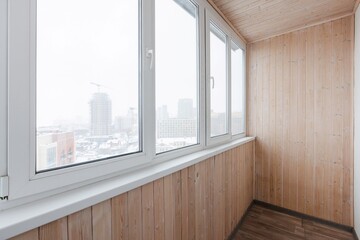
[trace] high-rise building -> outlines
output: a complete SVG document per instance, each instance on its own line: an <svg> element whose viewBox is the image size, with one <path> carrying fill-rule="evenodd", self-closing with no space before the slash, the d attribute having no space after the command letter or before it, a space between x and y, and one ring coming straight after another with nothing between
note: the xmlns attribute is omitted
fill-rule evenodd
<svg viewBox="0 0 360 240"><path fill-rule="evenodd" d="M109 135L111 134L112 114L112 104L111 100L108 95L108 94L100 92L98 92L93 94L92 98L90 101L90 123L91 127L90 132L92 136L100 136Z"/></svg>
<svg viewBox="0 0 360 240"><path fill-rule="evenodd" d="M178 109L177 118L180 119L192 119L193 117L193 100L191 99L179 99L178 104Z"/></svg>
<svg viewBox="0 0 360 240"><path fill-rule="evenodd" d="M63 166L74 163L75 161L75 138L73 132L54 132L42 134L37 136L37 165L38 163L37 169L40 170L56 167Z"/></svg>

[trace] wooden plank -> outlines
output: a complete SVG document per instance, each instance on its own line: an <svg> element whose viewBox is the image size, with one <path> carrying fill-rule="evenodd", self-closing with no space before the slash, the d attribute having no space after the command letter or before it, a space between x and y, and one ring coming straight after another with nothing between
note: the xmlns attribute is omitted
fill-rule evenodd
<svg viewBox="0 0 360 240"><path fill-rule="evenodd" d="M188 168L186 168L180 171L181 185L181 239L186 240L184 239L188 239L189 235L189 194L191 194L188 189L189 183Z"/></svg>
<svg viewBox="0 0 360 240"><path fill-rule="evenodd" d="M283 159L282 174L283 187L282 188L283 194L282 192L281 206L286 208L290 208L290 172L291 162L289 161L290 155L290 129L290 110L292 106L290 106L290 60L291 62L290 55L290 50L291 46L290 39L290 35L284 35L283 54L284 52L283 59L283 93L283 121L284 125L283 129L284 149L282 159Z"/></svg>
<svg viewBox="0 0 360 240"><path fill-rule="evenodd" d="M134 240L138 239L142 239L142 192L140 187L135 189L128 192L128 210L129 232L129 239Z"/></svg>
<svg viewBox="0 0 360 240"><path fill-rule="evenodd" d="M172 174L172 182L173 186L172 187L174 195L174 232L173 239L181 239L182 237L182 228L181 230L182 222L182 209L181 182L181 178L180 171L177 172Z"/></svg>
<svg viewBox="0 0 360 240"><path fill-rule="evenodd" d="M297 130L298 139L297 164L297 174L298 178L297 193L297 205L296 210L300 212L305 212L306 201L305 199L306 185L305 181L302 181L305 172L306 146L306 84L306 30L299 31L298 48L299 48L298 55L298 104L297 115L298 119Z"/></svg>
<svg viewBox="0 0 360 240"><path fill-rule="evenodd" d="M206 164L204 161L195 165L195 174L196 178L195 187L195 225L196 223L195 230L195 238L198 239L207 239L207 235L206 222L207 222L206 215L206 187L205 183L206 179L205 174L206 176Z"/></svg>
<svg viewBox="0 0 360 240"><path fill-rule="evenodd" d="M188 202L189 200L188 209L188 239L190 240L194 240L196 236L196 218L195 213L196 215L195 190L196 178L195 169L195 165L188 167Z"/></svg>
<svg viewBox="0 0 360 240"><path fill-rule="evenodd" d="M92 207L92 230L93 238L94 240L101 239L111 239L111 200L107 200L93 206Z"/></svg>
<svg viewBox="0 0 360 240"><path fill-rule="evenodd" d="M284 41L283 36L276 37L276 47L275 45L276 53L275 51L276 56L275 87L276 94L275 105L275 137L274 156L275 160L274 164L275 166L273 169L275 177L274 181L275 195L274 204L281 206L282 198L282 176L283 156L284 146L283 129L284 125L283 112L283 96L284 92L283 85L283 47Z"/></svg>
<svg viewBox="0 0 360 240"><path fill-rule="evenodd" d="M38 240L39 238L39 228L35 228L37 229L34 229L19 235L10 239L11 240Z"/></svg>
<svg viewBox="0 0 360 240"><path fill-rule="evenodd" d="M142 232L143 234L142 239L144 239L153 240L155 235L154 234L154 192L153 182L151 182L141 187L142 193Z"/></svg>
<svg viewBox="0 0 360 240"><path fill-rule="evenodd" d="M269 165L269 202L275 204L276 202L276 185L277 163L278 159L276 158L277 154L275 143L276 139L276 93L277 95L276 88L276 65L277 65L276 61L277 53L276 55L277 47L277 39L273 37L270 41L270 55L269 60L270 58L269 67L269 99L268 103L269 113L269 123L268 127L269 129L268 133L269 133L268 139L269 143L269 153L268 157Z"/></svg>
<svg viewBox="0 0 360 240"><path fill-rule="evenodd" d="M111 216L112 230L112 238L113 240L117 239L128 240L129 238L129 231L128 210L128 193L124 193L111 199L111 208L112 212Z"/></svg>
<svg viewBox="0 0 360 240"><path fill-rule="evenodd" d="M206 238L208 239L212 239L214 235L214 216L213 212L214 206L213 207L214 191L214 177L213 179L214 171L214 157L211 157L205 161L206 165L205 166L205 193L206 203L205 207L206 231Z"/></svg>
<svg viewBox="0 0 360 240"><path fill-rule="evenodd" d="M223 239L226 237L225 232L225 183L224 185L225 177L225 163L224 154L220 154L214 157L214 176L213 174L214 179L214 207L213 214L215 217L213 218L214 222L214 239Z"/></svg>
<svg viewBox="0 0 360 240"><path fill-rule="evenodd" d="M174 230L175 210L175 199L173 185L173 180L172 175L167 175L169 176L164 177L164 210L165 230L165 239L172 239L174 235Z"/></svg>
<svg viewBox="0 0 360 240"><path fill-rule="evenodd" d="M68 216L68 236L69 240L87 240L91 240L92 238L92 210L91 208L87 208L85 209L80 211L72 214Z"/></svg>
<svg viewBox="0 0 360 240"><path fill-rule="evenodd" d="M289 175L289 183L290 187L289 192L289 208L296 211L297 209L298 194L297 190L298 182L298 172L297 167L298 157L297 153L298 145L298 136L296 131L298 122L298 70L298 60L299 48L298 50L299 32L295 32L290 34L290 83L290 120L289 125L292 132L289 139L290 144L289 153L289 158L288 160L290 164Z"/></svg>
<svg viewBox="0 0 360 240"><path fill-rule="evenodd" d="M156 240L165 240L165 226L164 213L165 209L164 196L164 179L162 178L155 181L154 182L154 224L155 230L154 235Z"/></svg>
<svg viewBox="0 0 360 240"><path fill-rule="evenodd" d="M58 220L54 221L39 228L39 239L42 240L54 239L61 240L67 240L68 238L67 230L68 232L67 225L67 217L65 217Z"/></svg>

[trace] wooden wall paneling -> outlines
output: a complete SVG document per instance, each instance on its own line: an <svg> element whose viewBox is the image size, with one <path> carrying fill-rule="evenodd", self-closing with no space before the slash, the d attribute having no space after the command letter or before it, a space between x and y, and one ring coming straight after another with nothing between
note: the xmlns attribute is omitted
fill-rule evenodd
<svg viewBox="0 0 360 240"><path fill-rule="evenodd" d="M142 239L143 235L142 234L142 194L141 187L135 189L128 192L128 210L129 232L129 239L133 240Z"/></svg>
<svg viewBox="0 0 360 240"><path fill-rule="evenodd" d="M353 226L353 160L352 156L353 146L353 46L354 42L353 35L354 20L352 16L330 22L251 44L248 48L248 65L251 69L247 81L257 81L249 84L249 104L252 108L250 119L256 119L255 124L250 130L257 136L255 151L255 198L259 200L342 224ZM270 69L267 68L270 58Z"/></svg>
<svg viewBox="0 0 360 240"><path fill-rule="evenodd" d="M240 207L238 202L239 196L240 195L237 190L239 185L238 184L238 180L237 176L238 170L237 172L238 166L238 159L236 159L236 153L234 149L232 149L231 151L230 149L231 172L232 186L233 190L235 189L232 194L231 197L231 208L232 206L231 213L232 211L231 220L231 229L235 229L234 228L236 225L236 221L238 214L238 208Z"/></svg>
<svg viewBox="0 0 360 240"><path fill-rule="evenodd" d="M232 166L230 150L223 154L225 154L224 158L225 164L225 231L226 235L230 234L233 228L232 227L232 192L233 194L232 187L232 179L231 175L232 171L231 172Z"/></svg>
<svg viewBox="0 0 360 240"><path fill-rule="evenodd" d="M271 114L276 112L276 93L275 89L276 79L276 43L277 39L273 37L270 41L270 45L269 68L269 99L268 103L269 109L269 126L268 124L269 132L269 149L274 149L274 151L269 151L268 160L269 164L269 200L272 204L276 202L276 173L277 173L276 169L277 165L275 140L276 136L275 132L276 128L275 122L276 120L276 114Z"/></svg>
<svg viewBox="0 0 360 240"><path fill-rule="evenodd" d="M92 207L92 232L93 238L94 240L111 239L111 200L107 200L105 201L100 203L93 206Z"/></svg>
<svg viewBox="0 0 360 240"><path fill-rule="evenodd" d="M210 157L205 163L205 194L206 192L205 198L206 204L205 208L206 220L205 227L206 225L206 238L209 239L213 239L214 233L214 223L213 225L214 220L214 216L213 211L207 211L210 209L214 209L213 205L214 195L214 190L213 192L214 186L214 178L213 180L214 171L213 166L214 168L214 157Z"/></svg>
<svg viewBox="0 0 360 240"><path fill-rule="evenodd" d="M193 194L194 193L190 193L188 189L189 181L188 168L186 168L180 171L181 185L181 239L186 240L184 239L188 239L189 233L189 194Z"/></svg>
<svg viewBox="0 0 360 240"><path fill-rule="evenodd" d="M262 172L263 166L262 168L263 142L263 116L261 111L256 111L256 150L255 154L256 168L256 178L264 178ZM254 45L258 48L256 68L257 68L256 77L257 75L256 87L255 91L256 91L257 104L256 108L262 109L263 103L263 88L262 84L263 74L262 72L263 64L262 60L264 56L263 57L264 42L259 42ZM264 187L261 183L264 181L255 181L257 195L257 199L261 200L264 199L263 194L263 189Z"/></svg>
<svg viewBox="0 0 360 240"><path fill-rule="evenodd" d="M289 153L290 157L289 159L290 163L289 174L289 205L290 209L296 209L298 197L297 196L298 170L297 172L298 163L297 165L298 159L297 152L298 146L297 142L298 138L297 132L298 110L298 73L298 44L299 32L294 32L290 34L290 98L290 120L289 124L291 133L289 141L290 143Z"/></svg>
<svg viewBox="0 0 360 240"><path fill-rule="evenodd" d="M290 60L291 62L290 53L291 46L290 41L290 34L284 35L283 54L284 54L283 61L283 116L284 122L283 120L284 126L282 132L283 132L284 146L284 151L282 152L283 166L282 172L283 178L283 189L282 198L281 202L285 208L290 208L290 172L291 162L286 160L290 157L290 148L291 144L289 140L291 128L290 130L290 108L292 107L290 104ZM261 185L261 183L258 184Z"/></svg>
<svg viewBox="0 0 360 240"><path fill-rule="evenodd" d="M153 182L151 182L141 187L142 195L142 225L142 235L143 233L142 239L154 240L155 235L154 234L154 187Z"/></svg>
<svg viewBox="0 0 360 240"><path fill-rule="evenodd" d="M342 154L342 141L343 111L342 104L344 97L343 83L344 75L344 68L343 64L339 64L344 60L343 49L337 46L342 46L344 40L344 36L342 33L342 25L341 21L337 21L333 23L333 59L331 73L333 77L332 80L332 114L333 118L332 127L332 133L333 135L331 143L331 149L334 149L333 162L334 162L333 169L334 173L333 186L333 195L331 196L333 199L333 209L334 209L332 218L339 222L341 221L342 217L342 186L343 179L342 174L336 174L342 171L342 164L343 159Z"/></svg>
<svg viewBox="0 0 360 240"><path fill-rule="evenodd" d="M213 216L214 226L214 239L225 239L226 236L225 231L225 194L225 161L224 154L220 154L214 157L214 176L213 174L214 182L214 201L213 205L214 207L213 213L214 217Z"/></svg>
<svg viewBox="0 0 360 240"><path fill-rule="evenodd" d="M165 212L165 208L164 187L164 178L161 178L155 181L154 182L154 229L154 235L156 240L165 240L165 221L164 216Z"/></svg>
<svg viewBox="0 0 360 240"><path fill-rule="evenodd" d="M195 196L195 190L196 178L195 166L193 165L188 168L188 199L189 203L188 208L188 239L190 240L194 240L196 236L196 214L195 201L196 203Z"/></svg>
<svg viewBox="0 0 360 240"><path fill-rule="evenodd" d="M284 143L282 130L284 126L283 113L283 91L284 93L283 84L283 46L284 42L283 39L283 35L275 38L276 39L275 44L276 44L273 48L277 49L276 53L275 64L275 100L275 146L274 161L275 159L275 168L271 169L274 171L275 178L274 181L274 188L275 193L274 204L277 205L281 205L283 187L282 182L282 175Z"/></svg>
<svg viewBox="0 0 360 240"><path fill-rule="evenodd" d="M305 198L306 204L304 213L311 215L314 215L314 193L315 171L315 157L314 153L315 149L314 142L315 137L314 122L314 114L315 108L314 103L315 99L314 78L315 71L314 67L315 55L315 38L314 38L316 27L306 29L306 89L305 104L306 112L305 110L306 126L305 131L306 135L305 140L306 151L305 156L305 171L304 175L305 179Z"/></svg>
<svg viewBox="0 0 360 240"><path fill-rule="evenodd" d="M250 142L232 149L174 173L75 213L18 236L13 239L98 239L154 239L159 240L164 239L187 239L191 240L198 239L225 239L230 235L252 201L254 192L254 143Z"/></svg>
<svg viewBox="0 0 360 240"><path fill-rule="evenodd" d="M354 45L354 15L350 16L350 17L342 19L344 29L345 41L343 42L344 56L346 56L344 59L344 64L345 68L344 75L344 88L347 96L344 100L343 105L344 114L343 143L343 149L347 149L343 151L343 162L344 170L343 174L344 178L343 187L343 197L344 195L343 204L343 221L346 224L353 225L353 173L353 147L353 104L353 88L354 70L353 61L354 51L353 53Z"/></svg>
<svg viewBox="0 0 360 240"><path fill-rule="evenodd" d="M195 187L195 218L196 226L195 233L196 239L207 239L206 216L206 188L205 184L206 178L206 166L205 162L201 162L195 165L195 174L196 178Z"/></svg>
<svg viewBox="0 0 360 240"><path fill-rule="evenodd" d="M305 181L302 181L305 171L305 165L306 145L305 147L306 131L303 130L306 129L306 30L300 30L299 32L298 45L299 43L298 59L298 87L297 85L298 93L298 109L297 113L298 119L297 134L299 138L297 142L298 146L297 159L298 157L298 166L297 170L298 182L297 193L298 197L297 208L299 212L305 212L306 204L305 197L306 185Z"/></svg>
<svg viewBox="0 0 360 240"><path fill-rule="evenodd" d="M124 193L111 199L111 209L112 211L111 218L112 239L115 240L115 239L128 240L129 238L129 231L128 210L128 193Z"/></svg>
<svg viewBox="0 0 360 240"><path fill-rule="evenodd" d="M19 235L10 239L11 240L38 240L39 238L39 229L37 228L35 229L34 229Z"/></svg>
<svg viewBox="0 0 360 240"><path fill-rule="evenodd" d="M262 134L264 140L262 146L262 174L264 182L265 183L262 192L262 196L265 201L269 201L270 191L270 173L269 169L270 165L270 140L269 142L270 136L270 132L269 121L270 117L269 100L270 100L269 81L263 81L263 96L262 129ZM270 70L270 39L266 39L264 43L262 75L263 79L268 78Z"/></svg>
<svg viewBox="0 0 360 240"><path fill-rule="evenodd" d="M56 239L59 240L67 240L68 238L67 218L68 217L65 217L58 220L52 222L40 227L39 230L39 239L42 240Z"/></svg>
<svg viewBox="0 0 360 240"><path fill-rule="evenodd" d="M173 185L172 181L173 181L172 175L167 175L169 176L164 177L164 210L165 230L165 239L172 239L174 235L174 229L175 209L175 201Z"/></svg>
<svg viewBox="0 0 360 240"><path fill-rule="evenodd" d="M174 219L174 234L173 239L179 239L181 240L182 236L182 230L181 232L182 222L182 210L181 212L182 207L181 184L181 178L180 171L179 171L172 174L173 181L174 199L175 212ZM205 161L208 162L209 160Z"/></svg>
<svg viewBox="0 0 360 240"><path fill-rule="evenodd" d="M68 236L69 240L91 240L92 238L92 210L91 208L87 208L85 209L80 211L72 214L68 216L67 222L68 226Z"/></svg>

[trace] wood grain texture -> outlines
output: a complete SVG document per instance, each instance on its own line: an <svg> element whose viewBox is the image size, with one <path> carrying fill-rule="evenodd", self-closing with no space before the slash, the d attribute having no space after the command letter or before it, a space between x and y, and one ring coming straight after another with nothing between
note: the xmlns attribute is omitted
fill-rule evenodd
<svg viewBox="0 0 360 240"><path fill-rule="evenodd" d="M34 229L17 236L10 239L11 240L38 240L39 238L39 229L37 228L38 229Z"/></svg>
<svg viewBox="0 0 360 240"><path fill-rule="evenodd" d="M255 164L256 168L255 199L345 225L353 226L353 98L353 68L354 20L351 16L337 20L251 44L248 47L248 119L248 135L258 136L256 142Z"/></svg>
<svg viewBox="0 0 360 240"><path fill-rule="evenodd" d="M294 239L304 239L315 240L320 239L325 240L356 240L350 231L324 223L304 218L281 212L255 204L250 209L243 222L233 238L233 240L242 239L240 240L248 239L255 240L281 239L285 240Z"/></svg>
<svg viewBox="0 0 360 240"><path fill-rule="evenodd" d="M81 211L75 213L68 216L68 230L69 240L91 240L92 238L92 215L91 208L88 208Z"/></svg>
<svg viewBox="0 0 360 240"><path fill-rule="evenodd" d="M214 4L221 11L224 16L245 39L249 42L257 41L275 36L327 21L338 19L347 15L352 15L356 0L304 0L300 1L296 0L244 0L240 1L232 0L209 0L209 2Z"/></svg>
<svg viewBox="0 0 360 240"><path fill-rule="evenodd" d="M68 238L67 218L68 217L65 217L58 220L54 221L39 228L39 240L57 239L58 240L67 240Z"/></svg>
<svg viewBox="0 0 360 240"><path fill-rule="evenodd" d="M191 240L200 239L211 240L226 239L231 233L253 200L254 142L250 142L230 150L191 166L98 204L13 238L17 240L27 239L31 240L48 239L54 240L61 239L132 239L154 239L159 240L164 239L182 239Z"/></svg>
<svg viewBox="0 0 360 240"><path fill-rule="evenodd" d="M102 202L93 206L92 207L92 236L94 240L108 239L110 240L111 238L111 200L107 200L107 201Z"/></svg>

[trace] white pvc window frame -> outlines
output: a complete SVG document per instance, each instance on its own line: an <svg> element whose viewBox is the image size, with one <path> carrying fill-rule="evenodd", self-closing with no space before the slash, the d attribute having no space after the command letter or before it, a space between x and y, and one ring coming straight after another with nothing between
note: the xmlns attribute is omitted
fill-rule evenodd
<svg viewBox="0 0 360 240"><path fill-rule="evenodd" d="M214 9L210 8L206 10L206 21L205 25L206 33L206 69L206 116L207 130L206 138L207 146L211 147L237 139L241 138L246 136L246 45L234 32ZM227 102L226 111L227 125L227 129L226 134L221 135L217 136L211 136L211 106L210 87L211 83L210 70L210 39L211 25L221 31L221 33L225 34L226 42L226 66ZM243 97L244 111L244 132L239 134L232 134L231 129L232 112L231 103L231 42L235 43L238 46L244 51L243 59L244 79L243 85L244 87Z"/></svg>
<svg viewBox="0 0 360 240"><path fill-rule="evenodd" d="M234 136L231 133L231 98L230 63L229 44L227 44L228 58L227 70L228 74L228 118L228 135L210 139L209 111L208 56L209 23L210 20L226 34L228 41L232 41L244 50L246 55L246 46L227 24L212 8L206 0L189 0L198 6L198 76L199 140L199 144L159 154L155 150L156 137L155 80L155 64L152 68L150 62L155 60L148 57L147 50L152 49L156 58L155 39L155 13L155 0L142 0L140 5L141 23L142 27L140 35L141 51L141 62L140 66L141 78L140 90L141 98L142 152L119 157L35 174L35 82L36 0L0 0L0 9L7 9L7 15L0 14L0 18L8 19L7 23L0 22L0 51L4 47L7 51L4 57L0 55L0 68L6 70L0 77L0 93L5 93L0 95L0 133L5 132L5 134L0 136L0 168L6 170L0 174L9 175L9 201L0 203L0 210L16 206L60 193L124 174L130 174L140 168L151 166L192 153L223 144L245 136L245 133ZM6 99L3 105L2 98ZM6 32L4 37L2 32Z"/></svg>
<svg viewBox="0 0 360 240"><path fill-rule="evenodd" d="M8 0L0 0L0 176L4 176L7 175L7 132L6 128L7 124L6 114L7 108L7 10Z"/></svg>
<svg viewBox="0 0 360 240"><path fill-rule="evenodd" d="M8 97L9 101L8 122L9 137L8 142L8 157L9 161L8 172L11 178L9 189L9 200L16 199L72 185L79 182L99 180L117 174L122 170L146 164L151 161L152 152L148 145L156 132L151 132L152 127L144 126L152 124L151 114L142 111L150 109L154 106L154 91L148 91L153 85L153 71L149 67L149 58L141 57L142 61L139 67L141 73L140 88L141 96L140 100L142 108L141 114L142 118L143 141L143 152L117 157L103 161L95 162L36 174L35 163L36 130L35 125L36 83L35 68L36 58L35 54L36 44L36 0L11 0L9 4L9 31L8 35L9 47ZM140 32L141 55L145 56L145 49L152 48L153 44L153 37L150 28L152 20L151 12L152 6L150 1L139 1L139 13L141 13L141 29L148 29Z"/></svg>

